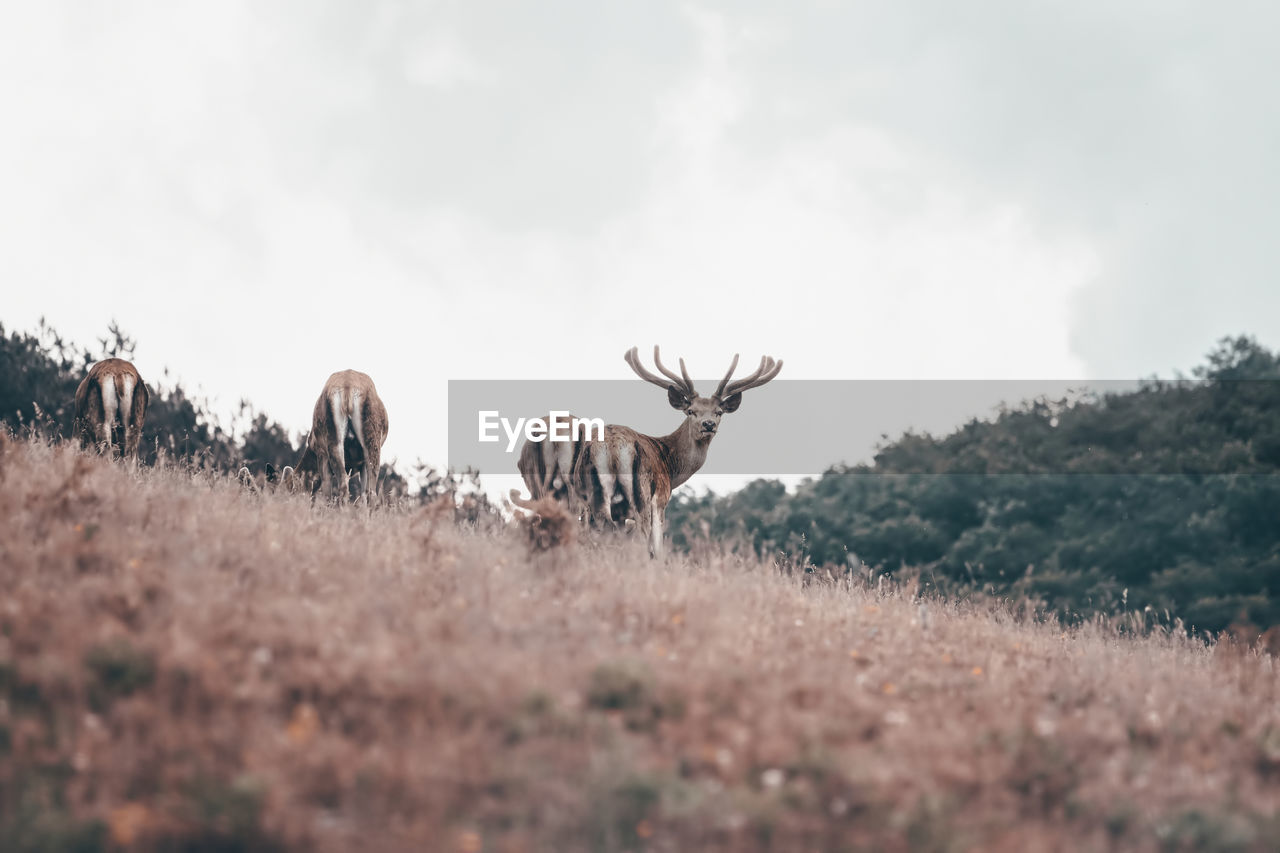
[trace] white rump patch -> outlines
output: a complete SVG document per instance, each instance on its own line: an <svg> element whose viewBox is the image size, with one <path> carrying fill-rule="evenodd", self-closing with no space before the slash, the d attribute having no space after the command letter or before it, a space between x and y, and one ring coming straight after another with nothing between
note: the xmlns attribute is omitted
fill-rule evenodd
<svg viewBox="0 0 1280 853"><path fill-rule="evenodd" d="M361 392L357 389L351 389L349 398L351 427L362 450L366 449L365 441L363 431L361 397Z"/></svg>
<svg viewBox="0 0 1280 853"><path fill-rule="evenodd" d="M103 408L101 427L101 440L105 443L110 444L113 426L116 419L119 405L115 383L115 377L108 375L99 379L99 385Z"/></svg>
<svg viewBox="0 0 1280 853"><path fill-rule="evenodd" d="M332 439L336 444L336 448L341 448L346 436L348 425L348 413L343 404L343 389L336 389L331 393L330 405L335 427L335 433ZM330 448L325 448L327 453Z"/></svg>
<svg viewBox="0 0 1280 853"><path fill-rule="evenodd" d="M123 387L119 401L119 408L122 428L127 432L131 417L131 412L134 384L134 376L125 374L119 378Z"/></svg>

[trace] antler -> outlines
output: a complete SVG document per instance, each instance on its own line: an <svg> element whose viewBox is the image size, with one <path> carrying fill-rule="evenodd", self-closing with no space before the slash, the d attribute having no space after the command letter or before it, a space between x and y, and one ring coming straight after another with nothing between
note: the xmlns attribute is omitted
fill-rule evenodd
<svg viewBox="0 0 1280 853"><path fill-rule="evenodd" d="M721 400L733 395L764 384L772 380L780 371L783 365L782 361L776 361L768 356L763 356L759 366L752 374L730 383L730 379L738 363L738 355L736 354L727 372L717 388L715 396Z"/></svg>
<svg viewBox="0 0 1280 853"><path fill-rule="evenodd" d="M673 386L692 399L696 394L682 358L679 362L682 376L677 376L662 363L660 358L659 347L655 344L654 351L654 359L656 365L666 378L660 377L647 370L641 363L638 356L638 347L633 347L624 355L624 359L637 375L646 381L665 388Z"/></svg>

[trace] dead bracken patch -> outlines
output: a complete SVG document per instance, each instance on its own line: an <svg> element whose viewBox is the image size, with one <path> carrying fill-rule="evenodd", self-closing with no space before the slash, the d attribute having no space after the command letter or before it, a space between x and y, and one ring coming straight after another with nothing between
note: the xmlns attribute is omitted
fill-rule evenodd
<svg viewBox="0 0 1280 853"><path fill-rule="evenodd" d="M518 522L531 551L542 552L569 547L576 542L579 523L559 501L549 497L532 500L523 499L516 490L511 491L511 501L525 512L518 512Z"/></svg>

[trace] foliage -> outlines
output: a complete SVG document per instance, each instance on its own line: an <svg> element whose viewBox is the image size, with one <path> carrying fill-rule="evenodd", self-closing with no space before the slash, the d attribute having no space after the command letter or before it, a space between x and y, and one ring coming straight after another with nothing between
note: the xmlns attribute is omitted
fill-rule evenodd
<svg viewBox="0 0 1280 853"><path fill-rule="evenodd" d="M841 574L869 567L896 572L908 567L944 591L968 588L1035 597L1070 618L1123 609L1171 614L1199 628L1217 632L1234 621L1270 626L1280 619L1280 357L1245 336L1223 340L1190 379L1145 381L1137 391L1058 400L1038 399L1002 409L993 419L974 420L946 436L909 433L880 447L872 464L835 467L790 493L777 481L759 480L728 496L677 494L667 512L674 545L688 549L699 539L749 541L759 554L786 552L789 565ZM244 400L230 426L221 424L206 402L162 381L154 385L143 440L144 464L166 457L221 472L247 466L257 475L297 462L302 440ZM95 352L71 345L43 322L34 335L0 331L0 423L14 432L70 437L74 389L92 362L108 356L133 357L136 342L112 323ZM379 486L390 499L432 506L446 498L462 521L494 523L501 515L480 489L477 471L443 471L419 462L405 475L383 464Z"/></svg>
<svg viewBox="0 0 1280 853"><path fill-rule="evenodd" d="M152 467L163 457L196 467L225 472L247 467L262 480L288 465L297 465L306 436L292 437L284 426L242 399L229 425L223 425L206 400L191 396L179 382L168 383L167 370L158 385L154 377L144 376L152 392L140 446L141 462ZM0 323L0 426L16 434L32 433L66 440L72 437L74 391L90 366L102 359L116 357L132 360L138 343L113 321L95 351L70 344L42 320L35 334L13 332L7 335ZM426 505L444 496L458 498L461 512L471 522L500 515L498 510L479 489L479 473L473 470L458 472L437 470L419 460L406 478L391 464L382 464L378 480L383 495Z"/></svg>
<svg viewBox="0 0 1280 853"><path fill-rule="evenodd" d="M90 366L101 359L116 357L133 360L137 342L112 322L96 351L73 346L42 321L35 335L15 332L6 336L0 325L0 422L14 432L33 431L66 439L72 438L74 391ZM250 411L247 403L241 403L241 415L250 414L251 425L238 436L225 429L211 412L206 401L191 397L180 384L157 384L155 377L143 376L152 391L140 448L143 463L151 465L162 455L221 470L249 462L282 466L297 458L298 451L280 425Z"/></svg>
<svg viewBox="0 0 1280 853"><path fill-rule="evenodd" d="M780 483L761 480L725 497L677 495L668 513L677 546L699 534L746 536L760 553L802 546L814 564L848 570L867 565L892 572L910 566L944 589L966 583L999 593L1021 593L1043 598L1065 615L1126 607L1170 612L1203 629L1218 631L1237 619L1264 625L1280 623L1280 381L1280 358L1248 337L1223 340L1191 380L1146 381L1135 392L1085 396L1077 400L1034 400L1001 411L994 419L973 421L944 437L910 433L880 447L872 464L835 467L789 494Z"/></svg>

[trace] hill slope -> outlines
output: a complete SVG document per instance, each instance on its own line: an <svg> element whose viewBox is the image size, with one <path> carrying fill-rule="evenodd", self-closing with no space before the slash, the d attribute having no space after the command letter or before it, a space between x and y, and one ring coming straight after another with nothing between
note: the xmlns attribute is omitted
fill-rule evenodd
<svg viewBox="0 0 1280 853"><path fill-rule="evenodd" d="M921 601L908 589L862 578L828 582L708 546L660 566L627 543L587 544L530 555L515 531L463 531L430 510L337 511L283 496L254 496L213 475L151 469L132 471L59 448L7 439L0 449L0 849L72 848L558 850L943 849L1272 849L1280 826L1280 709L1271 657L1162 634L1133 639L1098 621L1073 630L1016 615L1018 607Z"/></svg>

